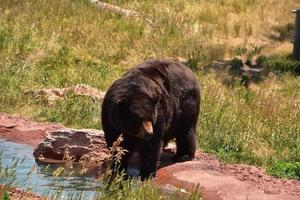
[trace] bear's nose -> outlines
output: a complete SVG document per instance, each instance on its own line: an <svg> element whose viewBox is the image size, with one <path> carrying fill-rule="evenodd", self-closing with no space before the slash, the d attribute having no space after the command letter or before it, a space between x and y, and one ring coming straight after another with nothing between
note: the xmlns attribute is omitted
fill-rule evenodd
<svg viewBox="0 0 300 200"><path fill-rule="evenodd" d="M151 136L153 133L153 129L152 122L150 121L144 121L143 124L143 126L147 134L147 135Z"/></svg>

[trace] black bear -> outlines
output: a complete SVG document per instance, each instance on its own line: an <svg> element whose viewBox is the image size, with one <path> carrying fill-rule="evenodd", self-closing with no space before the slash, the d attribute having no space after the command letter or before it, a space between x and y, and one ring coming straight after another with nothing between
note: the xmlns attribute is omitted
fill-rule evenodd
<svg viewBox="0 0 300 200"><path fill-rule="evenodd" d="M114 141L122 134L124 138L121 146L128 151L121 159L120 170L126 171L129 159L133 151L138 151L140 159L140 175L143 181L143 179L155 176L158 163L163 146L170 140L175 138L176 144L176 153L174 157L174 161L181 162L194 159L196 144L196 128L200 107L200 89L198 81L191 70L183 64L175 61L167 60L147 60L128 71L123 77L115 81L108 90L103 100L101 116L103 128L107 145L111 147Z"/></svg>

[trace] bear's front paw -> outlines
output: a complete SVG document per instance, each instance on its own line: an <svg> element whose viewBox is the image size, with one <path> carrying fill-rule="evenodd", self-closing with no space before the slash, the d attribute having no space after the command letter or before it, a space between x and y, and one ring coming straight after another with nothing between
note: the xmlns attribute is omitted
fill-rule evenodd
<svg viewBox="0 0 300 200"><path fill-rule="evenodd" d="M173 157L173 161L176 162L181 162L190 161L194 159L194 155L186 155L180 156L176 155Z"/></svg>
<svg viewBox="0 0 300 200"><path fill-rule="evenodd" d="M148 173L146 172L140 174L142 182L143 181L147 179L151 179L156 177L156 170L149 173L148 171Z"/></svg>

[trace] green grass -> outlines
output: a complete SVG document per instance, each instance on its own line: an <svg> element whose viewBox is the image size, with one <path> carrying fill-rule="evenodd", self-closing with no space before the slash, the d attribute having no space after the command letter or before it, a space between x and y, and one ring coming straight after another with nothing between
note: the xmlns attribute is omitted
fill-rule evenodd
<svg viewBox="0 0 300 200"><path fill-rule="evenodd" d="M208 83L203 81L202 97L203 95L202 108L202 114L199 129L199 146L209 152L214 153L225 160L231 162L240 162L268 166L272 166L276 160L281 160L293 162L299 162L299 157L300 139L299 135L300 131L300 127L298 120L300 116L299 107L299 97L300 93L299 88L299 77L292 77L288 74L279 79L269 78L262 83L252 86L248 90L237 85L233 88L229 88L221 84L217 81ZM219 78L213 77L211 80Z"/></svg>
<svg viewBox="0 0 300 200"><path fill-rule="evenodd" d="M38 120L53 122L62 123L67 126L71 126L75 128L99 128L99 124L100 108L101 102L91 99L92 98L78 96L70 92L64 99L56 101L56 103L50 106L46 104L38 109L33 115L33 119ZM32 104L37 104L44 105L44 99L37 99Z"/></svg>
<svg viewBox="0 0 300 200"><path fill-rule="evenodd" d="M293 59L291 54L288 55L273 55L268 57L264 59L262 64L266 69L271 70L276 70L280 72L289 72L292 74L296 75L300 75L300 62Z"/></svg>
<svg viewBox="0 0 300 200"><path fill-rule="evenodd" d="M268 169L271 174L277 177L283 177L287 178L296 179L300 180L300 162L289 162L277 161L275 164L275 165Z"/></svg>
<svg viewBox="0 0 300 200"><path fill-rule="evenodd" d="M269 55L276 46L281 45L290 34L294 17L290 10L299 6L299 2L287 0L270 1L266 0L181 1L177 0L155 1L123 1L117 0L105 1L139 12L144 17L154 22L150 24L145 20L126 19L117 14L97 10L88 0L65 0L61 1L43 0L36 1L0 0L0 111L20 115L33 120L59 122L71 127L100 128L99 116L101 102L72 94L50 106L44 100L24 95L25 91L37 88L67 87L83 83L104 91L129 68L149 57L175 58L186 60L197 75L202 86L201 118L198 128L198 144L199 148L217 155L226 162L240 162L259 165L271 169L279 162L295 163L299 162L300 142L300 82L299 77L285 72L289 69L298 69L299 63L291 60L284 54ZM223 77L217 73L205 73L200 69L215 60L235 57L246 49L250 50L246 56L251 57L256 53L266 54L266 58L263 62L263 67L284 71L281 75L270 76L261 82L250 86L248 90L242 87L237 80L226 87ZM285 51L292 52L289 46Z"/></svg>

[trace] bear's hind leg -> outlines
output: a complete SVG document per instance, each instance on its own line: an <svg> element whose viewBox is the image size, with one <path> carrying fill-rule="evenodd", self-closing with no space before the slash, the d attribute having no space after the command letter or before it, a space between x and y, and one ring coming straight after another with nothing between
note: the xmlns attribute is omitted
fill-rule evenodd
<svg viewBox="0 0 300 200"><path fill-rule="evenodd" d="M176 149L176 154L174 157L174 161L177 162L181 162L188 161L194 159L196 147L196 130L198 118L200 107L200 100L199 93L197 90L196 92L192 92L188 95L186 97L183 101L183 102L181 106L181 111L175 130L175 135L177 150Z"/></svg>
<svg viewBox="0 0 300 200"><path fill-rule="evenodd" d="M176 144L177 148L176 150L176 154L173 159L174 159L175 162L183 162L191 160L193 160L195 155L196 145L195 130L196 129L192 128L191 129L187 131L181 130L184 131L180 133L182 134L181 136L179 132L179 134L176 138ZM184 134L181 133L186 133Z"/></svg>

